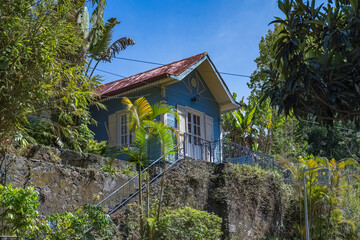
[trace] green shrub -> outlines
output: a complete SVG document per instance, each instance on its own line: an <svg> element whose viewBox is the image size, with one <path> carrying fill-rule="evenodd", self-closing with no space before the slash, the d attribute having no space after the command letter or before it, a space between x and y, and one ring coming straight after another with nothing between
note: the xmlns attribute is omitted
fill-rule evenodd
<svg viewBox="0 0 360 240"><path fill-rule="evenodd" d="M139 173L135 170L134 165L134 164L127 163L126 167L124 168L126 169L122 169L117 172L120 174L125 175L131 177L133 177L137 175Z"/></svg>
<svg viewBox="0 0 360 240"><path fill-rule="evenodd" d="M190 240L198 240L202 239L211 240L219 240L222 234L221 227L222 219L214 214L203 211L193 209L189 207L186 207L171 211L168 210L160 217L158 229L159 239L163 239Z"/></svg>
<svg viewBox="0 0 360 240"><path fill-rule="evenodd" d="M103 141L99 142L95 140L91 139L90 139L86 147L85 152L91 153L103 156L106 156L107 150L108 152L108 147L106 141Z"/></svg>
<svg viewBox="0 0 360 240"><path fill-rule="evenodd" d="M65 239L97 239L89 232L86 231L92 227L93 227L92 232L96 232L97 236L107 237L111 237L112 235L111 231L109 231L109 227L112 225L112 221L109 216L102 213L102 209L99 207L88 205L84 205L84 207L79 209L74 213L65 212L60 214L53 214L46 218L51 226L51 231L47 237L47 239L52 239L56 240Z"/></svg>
<svg viewBox="0 0 360 240"><path fill-rule="evenodd" d="M115 158L112 158L108 160L107 161L104 166L100 169L101 171L110 173L110 174L114 175L116 171L115 168L112 167L113 163L115 160Z"/></svg>
<svg viewBox="0 0 360 240"><path fill-rule="evenodd" d="M13 188L10 184L6 186L0 185L0 223L0 235L9 235L19 237L22 239L36 238L52 240L68 239L107 239L114 239L109 229L113 225L109 216L103 213L101 208L96 206L86 205L78 210L74 213L67 212L51 215L45 218L39 216L37 209L39 203L37 200L38 194L31 186L24 189L18 188ZM93 227L92 233L86 233L90 227ZM96 238L97 236L101 238Z"/></svg>
<svg viewBox="0 0 360 240"><path fill-rule="evenodd" d="M39 215L36 207L40 204L37 200L38 195L31 186L24 189L14 188L10 184L5 186L0 185L0 212L1 210L0 219L1 223L0 228L0 235L15 235L20 237L25 236L30 236L32 237L38 235L40 231L45 231L49 229L44 222L40 219L38 219Z"/></svg>

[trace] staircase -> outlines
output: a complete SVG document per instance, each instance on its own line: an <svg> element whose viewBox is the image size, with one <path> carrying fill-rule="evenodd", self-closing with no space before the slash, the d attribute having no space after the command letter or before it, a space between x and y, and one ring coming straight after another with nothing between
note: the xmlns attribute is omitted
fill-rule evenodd
<svg viewBox="0 0 360 240"><path fill-rule="evenodd" d="M185 145L181 152L180 157L174 158L175 160L168 162L163 161L163 156L154 161L147 167L141 171L143 181L139 187L139 173L123 185L118 188L102 200L95 206L101 206L110 215L116 211L123 207L139 193L139 189L146 189L146 174L149 174L149 185L161 176L164 168L163 165L166 164L167 170L171 168L182 159L192 157L185 154ZM235 164L241 164L256 165L265 169L270 169L283 171L282 167L276 164L273 156L262 153L231 142L221 140L210 143L204 144L204 146L198 145L204 148L201 151L208 154L201 154L211 156L210 158L203 159L212 162L216 159L221 160L221 162L229 162Z"/></svg>
<svg viewBox="0 0 360 240"><path fill-rule="evenodd" d="M173 159L175 160L168 162L164 161L162 156L154 161L140 173L142 178L141 186L139 186L139 174L133 177L123 185L119 187L97 204L95 206L101 206L108 215L111 215L123 207L138 195L140 187L143 191L147 186L146 179L147 173L149 176L149 185L158 179L163 174L164 168L164 164L166 164L166 169L169 170L176 164L186 158L190 158L186 154L178 154L181 156ZM207 155L211 156L208 161L213 162L210 159L216 159L216 157L224 163L229 162L235 164L239 164L256 165L262 168L276 170L282 172L283 170L280 166L275 163L274 158L270 155L264 154L231 142L225 141L216 141L204 146L206 147L204 151L211 152ZM91 231L94 227L90 227L85 233L85 234ZM286 180L285 175L283 180ZM185 153L185 150L181 151Z"/></svg>
<svg viewBox="0 0 360 240"><path fill-rule="evenodd" d="M164 163L163 156L154 161L147 167L141 171L143 181L142 182L139 188L139 174L138 174L132 178L127 182L118 188L102 200L95 206L101 206L110 215L123 207L130 201L135 197L136 197L139 192L141 186L142 191L146 188L146 174L149 174L150 184L160 177L163 173L163 165L166 164L166 168L169 169L171 168L183 158L177 159L171 162Z"/></svg>

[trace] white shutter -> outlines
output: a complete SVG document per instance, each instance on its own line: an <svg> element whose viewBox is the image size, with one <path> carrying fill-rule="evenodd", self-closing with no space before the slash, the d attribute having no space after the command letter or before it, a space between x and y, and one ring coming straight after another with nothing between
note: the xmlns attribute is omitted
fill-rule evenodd
<svg viewBox="0 0 360 240"><path fill-rule="evenodd" d="M186 125L187 111L185 107L178 105L177 104L177 109L179 120L178 125L178 129L180 133L185 133L186 131Z"/></svg>
<svg viewBox="0 0 360 240"><path fill-rule="evenodd" d="M213 124L213 118L209 117L210 116L205 115L205 139L210 143L214 141ZM214 150L211 146L211 143L207 149L206 147L205 155L205 160L210 162L214 162Z"/></svg>
<svg viewBox="0 0 360 240"><path fill-rule="evenodd" d="M116 114L111 114L113 115L109 115L109 124L108 141L109 147L114 147L116 146L117 134L117 121Z"/></svg>
<svg viewBox="0 0 360 240"><path fill-rule="evenodd" d="M205 121L206 116L205 114L201 114L200 117L200 137L203 139L207 139L205 138L206 136L206 128L205 124L206 120Z"/></svg>
<svg viewBox="0 0 360 240"><path fill-rule="evenodd" d="M206 136L205 134L206 140L211 142L214 141L213 123L213 118L209 117L210 116L205 116L205 121L206 127L205 125L206 131Z"/></svg>
<svg viewBox="0 0 360 240"><path fill-rule="evenodd" d="M187 142L184 137L184 133L186 133L186 127L187 111L185 107L178 105L177 106L178 119L179 118L177 125L178 133L178 142L179 150L178 155L179 153L179 158L185 157L187 154L187 146L186 148Z"/></svg>

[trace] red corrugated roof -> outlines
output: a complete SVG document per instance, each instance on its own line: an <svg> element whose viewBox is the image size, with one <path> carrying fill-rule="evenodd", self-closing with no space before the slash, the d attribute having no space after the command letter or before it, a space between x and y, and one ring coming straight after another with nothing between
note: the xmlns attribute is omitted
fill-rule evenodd
<svg viewBox="0 0 360 240"><path fill-rule="evenodd" d="M184 72L187 69L195 64L199 61L204 57L207 56L207 52L205 52L194 56L171 63L157 68L122 79L108 83L104 85L99 88L98 92L102 98L110 97L115 95L147 84L161 79L166 77L170 75L174 75L177 76Z"/></svg>

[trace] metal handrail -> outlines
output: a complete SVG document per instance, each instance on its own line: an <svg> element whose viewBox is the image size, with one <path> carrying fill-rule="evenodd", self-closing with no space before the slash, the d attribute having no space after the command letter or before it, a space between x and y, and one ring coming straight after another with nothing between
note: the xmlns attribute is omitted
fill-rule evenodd
<svg viewBox="0 0 360 240"><path fill-rule="evenodd" d="M137 175L133 177L125 183L116 189L102 200L98 203L97 202L96 206L100 206L101 205L114 195L126 187L131 183L135 181L139 176L139 174L137 174ZM123 206L134 197L139 193L139 188L144 189L146 188L146 184L141 185L143 186L138 186L138 189L133 192L126 198L121 200L121 201L116 207L111 209L108 213L109 215L111 214ZM140 174L142 174L146 172L151 168L163 160L163 156L161 156L144 169L142 170ZM153 182L162 174L163 174L163 170L161 170L154 176L153 176L149 182L149 184ZM171 164L166 168L168 169L175 165L175 164L181 160L183 159L178 157L175 161L171 162Z"/></svg>
<svg viewBox="0 0 360 240"><path fill-rule="evenodd" d="M216 143L218 141L211 141L204 139L200 136L195 135L191 133L182 133L181 135L183 139L182 140L182 156L206 161L213 162L215 161L215 148L218 147ZM188 145L191 140L191 147Z"/></svg>
<svg viewBox="0 0 360 240"><path fill-rule="evenodd" d="M127 199L122 200L120 204L116 205L117 206L106 214L110 215L117 211L120 208L124 206L133 198L139 193L140 185L138 189L139 190L137 190L126 198ZM110 194L97 204L95 206L99 206L108 199L116 193L122 189L123 189L129 184L136 179L139 175L138 173L137 175L132 178L125 183ZM146 168L145 169L141 171L141 174L148 170L151 167L162 160L163 156L162 156L156 160ZM162 175L164 171L162 170L148 182L150 184L155 181L158 177ZM181 160L183 159L179 158L178 159L172 162L167 168L168 170ZM93 228L94 227L90 227L84 234L90 232ZM141 187L142 190L146 188L146 184L142 186Z"/></svg>
<svg viewBox="0 0 360 240"><path fill-rule="evenodd" d="M133 177L124 184L119 187L97 204L94 206L98 206L100 205L108 199L113 195L122 189L131 182L139 176L139 174L137 174L137 175ZM144 173L145 172L151 167L160 161L164 157L162 156L160 157L152 163L149 166L142 170L140 174Z"/></svg>
<svg viewBox="0 0 360 240"><path fill-rule="evenodd" d="M136 191L126 199L124 200L118 205L109 212L107 213L110 215L116 211L120 208L124 206L129 201L139 193L139 190ZM150 184L156 180L159 177L163 174L163 171L162 171L159 173L150 180L149 183ZM183 159L177 159L168 166L167 169L169 169L175 165L178 162ZM141 188L142 190L146 188L146 185L143 185Z"/></svg>

